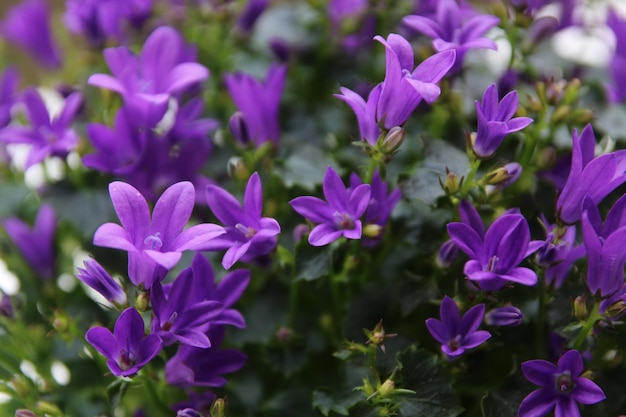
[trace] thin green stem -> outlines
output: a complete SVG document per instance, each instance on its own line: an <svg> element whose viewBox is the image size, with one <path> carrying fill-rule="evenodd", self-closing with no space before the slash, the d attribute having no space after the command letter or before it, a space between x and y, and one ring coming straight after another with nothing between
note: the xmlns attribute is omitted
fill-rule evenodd
<svg viewBox="0 0 626 417"><path fill-rule="evenodd" d="M601 317L599 313L599 307L600 303L596 301L589 316L585 322L574 343L573 348L579 350L584 344L588 337L591 333L595 324Z"/></svg>
<svg viewBox="0 0 626 417"><path fill-rule="evenodd" d="M472 187L475 185L474 180L480 166L481 160L477 158L470 160L470 165L469 170L463 182L460 192L461 198L465 199L469 193Z"/></svg>

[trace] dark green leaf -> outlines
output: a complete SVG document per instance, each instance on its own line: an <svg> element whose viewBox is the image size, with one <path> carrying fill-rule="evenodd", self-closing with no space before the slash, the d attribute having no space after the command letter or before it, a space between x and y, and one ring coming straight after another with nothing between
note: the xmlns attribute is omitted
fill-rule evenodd
<svg viewBox="0 0 626 417"><path fill-rule="evenodd" d="M295 263L296 261L296 279L301 280L311 281L327 275L331 268L331 263L332 259L331 250L329 245L322 247L314 247L305 242L303 242L297 245L296 250Z"/></svg>
<svg viewBox="0 0 626 417"><path fill-rule="evenodd" d="M482 408L483 417L517 417L517 413L519 404L519 401L514 401L497 393L490 392L484 397L483 397L481 406Z"/></svg>
<svg viewBox="0 0 626 417"><path fill-rule="evenodd" d="M96 229L101 225L115 218L113 207L108 194L106 190L90 190L72 191L59 188L52 190L52 194L49 196L48 201L54 208L60 220L65 221L73 225L77 230L81 231L83 236L90 241Z"/></svg>
<svg viewBox="0 0 626 417"><path fill-rule="evenodd" d="M328 416L332 412L345 416L349 415L349 409L364 399L363 394L355 391L351 392L346 395L336 395L334 396L324 391L317 390L313 392L313 406L319 409L324 416Z"/></svg>
<svg viewBox="0 0 626 417"><path fill-rule="evenodd" d="M306 144L298 146L282 165L276 167L276 171L284 183L288 187L292 187L297 185L308 190L314 190L317 184L322 183L325 172L328 166L333 164L320 148Z"/></svg>
<svg viewBox="0 0 626 417"><path fill-rule="evenodd" d="M415 391L416 395L405 395L401 396L400 415L404 416L453 417L460 415L463 410L457 395L451 386L451 378L446 368L439 363L438 358L427 352L412 348L397 357L401 365L401 374L403 378L401 388L408 389Z"/></svg>

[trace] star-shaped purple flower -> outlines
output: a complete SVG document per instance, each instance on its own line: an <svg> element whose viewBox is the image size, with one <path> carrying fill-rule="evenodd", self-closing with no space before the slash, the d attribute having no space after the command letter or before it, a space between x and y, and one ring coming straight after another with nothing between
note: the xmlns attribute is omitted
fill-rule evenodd
<svg viewBox="0 0 626 417"><path fill-rule="evenodd" d="M208 243L202 250L220 250L227 249L222 261L222 266L226 269L230 269L234 263L241 259L251 260L259 256L265 255L275 248L277 243L276 237L280 232L280 226L274 218L262 217L263 195L259 174L255 172L248 181L245 192L243 207L235 197L217 185L208 185L206 195L208 204L215 215L225 226L226 233L218 238Z"/></svg>
<svg viewBox="0 0 626 417"><path fill-rule="evenodd" d="M495 84L491 84L485 91L482 98L482 103L475 101L478 122L478 126L476 134L472 141L472 148L474 153L477 157L485 159L491 157L500 145L506 135L521 130L534 121L530 118L526 117L513 117L518 107L518 95L516 91L512 91L505 95L502 100L498 103L498 92Z"/></svg>
<svg viewBox="0 0 626 417"><path fill-rule="evenodd" d="M152 216L145 198L134 187L122 182L112 182L109 187L109 191L113 205L121 224L107 223L99 227L95 232L93 241L95 245L124 250L129 252L129 277L134 284L150 288L154 281L162 279L167 271L177 264L184 250L200 250L211 240L225 233L223 227L212 224L199 224L182 231L190 217L195 201L195 191L191 182L179 182L166 189L155 205Z"/></svg>
<svg viewBox="0 0 626 417"><path fill-rule="evenodd" d="M460 311L456 303L452 298L445 296L440 306L440 319L430 318L426 320L426 326L431 334L441 345L442 351L450 358L456 357L461 355L467 350L477 347L492 336L488 331L478 330L483 320L485 309L485 304L479 304L472 307L461 317Z"/></svg>
<svg viewBox="0 0 626 417"><path fill-rule="evenodd" d="M310 196L304 196L293 199L290 203L296 212L306 218L318 224L311 232L308 239L310 244L314 246L323 246L329 244L342 236L351 239L361 239L362 225L360 218L365 212L369 204L371 192L370 184L362 184L349 191L345 186L339 176L332 168L328 167L325 174L323 184L323 190L326 201Z"/></svg>
<svg viewBox="0 0 626 417"><path fill-rule="evenodd" d="M122 312L115 325L113 333L105 327L94 327L88 330L85 337L88 342L99 352L108 359L107 364L112 374L116 376L129 376L135 374L146 364L159 353L162 347L162 340L155 334L145 335L144 322L140 314L133 308L128 308Z"/></svg>
<svg viewBox="0 0 626 417"><path fill-rule="evenodd" d="M577 130L573 132L573 145L570 171L566 182L558 197L556 206L557 214L564 223L571 224L581 219L582 204L586 195L596 204L600 203L606 196L626 181L626 150L620 150L595 157L595 137L590 123L583 130L579 137Z"/></svg>
<svg viewBox="0 0 626 417"><path fill-rule="evenodd" d="M576 350L570 350L561 356L556 366L550 362L543 360L533 360L522 363L521 368L524 375L529 381L542 387L532 392L524 398L519 408L519 417L542 417L554 411L556 417L580 417L578 403L588 405L598 403L606 398L604 393L598 385L586 377L581 376L583 369L583 361L580 353Z"/></svg>
<svg viewBox="0 0 626 417"><path fill-rule="evenodd" d="M530 230L526 220L521 214L506 214L497 219L482 237L473 227L464 222L450 223L447 227L451 239L458 247L471 258L465 265L464 272L469 279L478 283L483 290L492 291L499 290L509 281L531 286L536 284L537 276L535 272L528 268L518 266L522 260L537 250L543 242L539 241L530 242Z"/></svg>

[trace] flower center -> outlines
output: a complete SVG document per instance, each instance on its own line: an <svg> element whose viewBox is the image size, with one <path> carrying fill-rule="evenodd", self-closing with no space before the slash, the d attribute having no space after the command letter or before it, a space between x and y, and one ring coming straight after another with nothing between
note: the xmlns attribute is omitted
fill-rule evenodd
<svg viewBox="0 0 626 417"><path fill-rule="evenodd" d="M561 374L556 375L555 380L556 389L559 394L569 394L576 386L576 385L570 373L566 372Z"/></svg>
<svg viewBox="0 0 626 417"><path fill-rule="evenodd" d="M489 260L486 268L485 271L491 272L495 272L496 267L499 260L499 257L494 255Z"/></svg>
<svg viewBox="0 0 626 417"><path fill-rule="evenodd" d="M245 226L241 223L236 223L235 228L240 232L248 239L250 239L256 235L257 231L253 228Z"/></svg>
<svg viewBox="0 0 626 417"><path fill-rule="evenodd" d="M338 229L346 230L350 230L354 229L355 225L354 218L350 215L344 212L344 213L335 212L333 216L335 224Z"/></svg>
<svg viewBox="0 0 626 417"><path fill-rule="evenodd" d="M448 347L449 347L451 351L455 351L460 347L462 338L460 334L458 334L448 342Z"/></svg>
<svg viewBox="0 0 626 417"><path fill-rule="evenodd" d="M122 349L120 352L120 358L119 365L122 370L127 370L131 368L135 365L135 361L133 355L126 349Z"/></svg>
<svg viewBox="0 0 626 417"><path fill-rule="evenodd" d="M160 249L162 247L163 243L160 237L160 232L157 232L153 235L151 235L145 238L144 243L146 245L151 249L154 250Z"/></svg>
<svg viewBox="0 0 626 417"><path fill-rule="evenodd" d="M164 331L169 331L172 327L176 318L177 318L177 312L173 312L169 319L161 326L161 329Z"/></svg>

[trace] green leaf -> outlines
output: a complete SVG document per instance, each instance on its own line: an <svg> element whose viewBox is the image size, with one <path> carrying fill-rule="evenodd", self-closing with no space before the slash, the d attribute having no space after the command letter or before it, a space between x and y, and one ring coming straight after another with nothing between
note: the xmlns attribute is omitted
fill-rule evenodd
<svg viewBox="0 0 626 417"><path fill-rule="evenodd" d="M319 147L306 144L298 146L290 156L280 165L276 167L277 174L282 180L286 187L290 188L297 185L312 192L318 184L322 183L323 178L327 167L335 165L325 154Z"/></svg>
<svg viewBox="0 0 626 417"><path fill-rule="evenodd" d="M510 399L505 397L500 394L494 392L490 392L483 397L481 405L483 417L517 417L518 413L519 401Z"/></svg>
<svg viewBox="0 0 626 417"><path fill-rule="evenodd" d="M409 176L402 177L399 181L399 185L405 198L412 199L418 199L423 201L430 205L434 205L438 198L446 194L441 187L439 180L445 181L446 175L446 166L452 172L456 173L460 177L465 175L469 168L469 161L466 154L452 145L440 139L435 139L425 143L424 158L413 173Z"/></svg>
<svg viewBox="0 0 626 417"><path fill-rule="evenodd" d="M311 281L327 275L331 269L332 257L330 245L322 247L314 247L305 242L301 242L296 247L295 264L296 262L296 279L299 280Z"/></svg>
<svg viewBox="0 0 626 417"><path fill-rule="evenodd" d="M359 392L352 392L346 395L337 395L333 396L325 391L320 390L313 391L312 405L316 408L325 416L327 416L332 412L345 416L349 415L349 409L364 399L363 394Z"/></svg>
<svg viewBox="0 0 626 417"><path fill-rule="evenodd" d="M106 189L98 190L71 190L65 189L61 186L52 189L48 201L54 208L60 220L65 221L73 225L77 230L81 231L85 239L90 240L98 227L103 224L115 218L113 207Z"/></svg>
<svg viewBox="0 0 626 417"><path fill-rule="evenodd" d="M117 408L120 402L128 388L130 383L128 380L122 379L117 379L110 384L109 384L106 390L107 397L111 406L113 410Z"/></svg>
<svg viewBox="0 0 626 417"><path fill-rule="evenodd" d="M412 348L397 356L401 366L401 374L403 378L401 387L415 391L416 395L406 395L401 397L400 408L400 415L404 416L453 417L460 415L463 410L457 395L451 386L451 376L445 367L440 364L437 357L428 352Z"/></svg>
<svg viewBox="0 0 626 417"><path fill-rule="evenodd" d="M21 204L31 191L25 185L4 184L0 188L0 216L2 218L13 215L17 212Z"/></svg>

